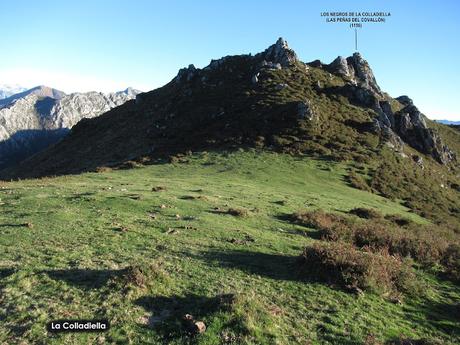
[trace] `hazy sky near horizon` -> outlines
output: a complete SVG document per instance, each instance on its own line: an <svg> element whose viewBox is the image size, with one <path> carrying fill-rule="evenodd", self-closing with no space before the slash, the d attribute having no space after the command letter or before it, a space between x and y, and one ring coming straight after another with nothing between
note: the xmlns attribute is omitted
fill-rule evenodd
<svg viewBox="0 0 460 345"><path fill-rule="evenodd" d="M173 78L179 69L192 63L197 67L204 67L213 59L228 55L260 52L283 36L304 62L318 59L328 63L339 55L348 56L354 52L354 31L345 24L326 23L320 13L326 11L390 11L391 15L384 24L365 24L358 32L358 49L371 66L380 86L392 96L408 94L423 113L432 118L460 120L460 108L458 104L460 86L460 20L460 0L399 1L395 0L356 0L347 2L342 0L311 1L305 0L264 1L248 0L217 1L103 0L56 1L48 0L2 0L0 4L0 30L2 34L0 60L0 84L18 84L30 87L42 84L63 90L68 93L78 91L116 91L130 86L146 91L161 86Z"/></svg>

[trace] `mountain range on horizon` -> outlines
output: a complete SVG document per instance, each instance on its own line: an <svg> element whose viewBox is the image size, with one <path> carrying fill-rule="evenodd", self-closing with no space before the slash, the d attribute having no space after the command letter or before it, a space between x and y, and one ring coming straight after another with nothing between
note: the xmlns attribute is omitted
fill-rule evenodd
<svg viewBox="0 0 460 345"><path fill-rule="evenodd" d="M28 89L17 84L0 84L0 100L2 100L11 96L15 94L17 94L27 90Z"/></svg>
<svg viewBox="0 0 460 345"><path fill-rule="evenodd" d="M450 120L443 119L439 120L434 120L435 122L448 125L460 125L460 121L456 121Z"/></svg>
<svg viewBox="0 0 460 345"><path fill-rule="evenodd" d="M17 89L22 91L10 95L0 100L0 168L4 168L40 151L62 139L68 132L70 128L83 118L91 118L99 115L135 97L140 91L130 88L117 92L105 94L100 92L72 93L68 95L61 91L53 88L41 85L27 90ZM7 95L9 91L2 94Z"/></svg>

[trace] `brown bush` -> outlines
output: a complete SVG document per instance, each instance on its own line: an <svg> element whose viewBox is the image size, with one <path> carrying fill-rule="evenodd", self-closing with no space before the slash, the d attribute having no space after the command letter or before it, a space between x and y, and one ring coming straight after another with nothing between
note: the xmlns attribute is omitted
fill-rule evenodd
<svg viewBox="0 0 460 345"><path fill-rule="evenodd" d="M350 185L355 188L366 191L372 191L371 187L368 184L363 177L352 171L348 174L347 179Z"/></svg>
<svg viewBox="0 0 460 345"><path fill-rule="evenodd" d="M405 226L413 224L413 221L409 219L396 214L392 215L387 215L386 214L385 219L399 226Z"/></svg>
<svg viewBox="0 0 460 345"><path fill-rule="evenodd" d="M158 280L162 280L166 276L166 272L163 270L161 262L154 262L150 263L141 263L133 265L128 266L119 272L118 276L114 277L112 280L112 284L119 285L126 287L130 286L134 287L143 288L147 286L152 282Z"/></svg>
<svg viewBox="0 0 460 345"><path fill-rule="evenodd" d="M375 217L371 220L355 221L340 215L328 213L319 210L315 211L307 211L294 213L291 217L294 221L302 225L318 229L322 240L338 242L343 241L361 248L365 247L375 252L385 250L391 254L403 257L409 257L424 265L432 265L441 261L445 255L446 250L450 243L456 243L457 236L453 230L434 225L424 225L416 224L411 221L407 222L405 227L400 227L389 221L367 209L357 208L355 212L367 217ZM449 258L442 261L448 262Z"/></svg>
<svg viewBox="0 0 460 345"><path fill-rule="evenodd" d="M409 263L384 252L376 253L356 249L352 245L344 243L329 243L325 244L317 244L305 248L299 259L302 271L315 274L320 279L329 281L348 289L361 289L380 293L403 292L412 292L416 291L416 281L414 272Z"/></svg>
<svg viewBox="0 0 460 345"><path fill-rule="evenodd" d="M349 211L350 214L353 214L361 218L368 219L379 219L383 218L383 214L378 211L374 209L364 208L355 208Z"/></svg>
<svg viewBox="0 0 460 345"><path fill-rule="evenodd" d="M344 223L347 221L345 217L337 214L327 213L323 211L319 210L313 211L300 211L295 213L291 216L292 220L304 226L313 228L321 230L329 229L340 223Z"/></svg>
<svg viewBox="0 0 460 345"><path fill-rule="evenodd" d="M154 192L158 192L165 191L168 189L164 186L159 185L159 186L152 187L152 191Z"/></svg>
<svg viewBox="0 0 460 345"><path fill-rule="evenodd" d="M98 166L100 167L96 167L95 172L100 173L104 173L113 171L112 170L112 168L105 166Z"/></svg>
<svg viewBox="0 0 460 345"><path fill-rule="evenodd" d="M226 212L227 214L238 217L247 217L249 216L249 212L247 209L241 208L229 208Z"/></svg>
<svg viewBox="0 0 460 345"><path fill-rule="evenodd" d="M446 271L453 279L460 280L460 244L450 244L446 250L442 258L441 263L446 267Z"/></svg>

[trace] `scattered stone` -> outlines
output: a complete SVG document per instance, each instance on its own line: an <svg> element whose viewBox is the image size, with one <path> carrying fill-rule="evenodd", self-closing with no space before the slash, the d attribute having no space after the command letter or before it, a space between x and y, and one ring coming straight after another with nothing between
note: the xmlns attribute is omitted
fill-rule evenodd
<svg viewBox="0 0 460 345"><path fill-rule="evenodd" d="M424 168L423 158L421 156L417 155L412 155L412 158L415 163L423 170Z"/></svg>
<svg viewBox="0 0 460 345"><path fill-rule="evenodd" d="M25 223L24 222L23 226L28 228L31 229L34 227L33 223L29 222Z"/></svg>
<svg viewBox="0 0 460 345"><path fill-rule="evenodd" d="M165 191L168 189L164 186L156 186L152 188L153 193L154 192L158 192Z"/></svg>
<svg viewBox="0 0 460 345"><path fill-rule="evenodd" d="M186 314L183 318L183 322L186 330L188 334L194 335L201 334L205 332L206 330L206 326L204 322L202 321L195 321L194 317L190 314Z"/></svg>
<svg viewBox="0 0 460 345"><path fill-rule="evenodd" d="M390 298L390 302L394 304L401 305L403 304L402 299L399 297L397 296L393 296L395 297Z"/></svg>
<svg viewBox="0 0 460 345"><path fill-rule="evenodd" d="M256 240L249 235L247 233L243 239L233 238L227 241L233 244L244 245L245 245L249 243L253 243Z"/></svg>
<svg viewBox="0 0 460 345"><path fill-rule="evenodd" d="M349 288L350 292L351 292L359 297L363 297L365 294L363 290L358 287L354 286Z"/></svg>
<svg viewBox="0 0 460 345"><path fill-rule="evenodd" d="M259 80L259 78L258 80L260 74L259 72L254 75L253 76L251 80L253 84L257 84Z"/></svg>
<svg viewBox="0 0 460 345"><path fill-rule="evenodd" d="M181 219L182 217L178 214L176 214L175 217L177 220Z"/></svg>
<svg viewBox="0 0 460 345"><path fill-rule="evenodd" d="M178 234L179 232L179 230L172 228L168 228L168 231L167 229L166 233L171 235L174 234Z"/></svg>
<svg viewBox="0 0 460 345"><path fill-rule="evenodd" d="M147 213L150 218L155 220L156 218L157 220L157 215L155 213L149 212Z"/></svg>
<svg viewBox="0 0 460 345"><path fill-rule="evenodd" d="M206 326L203 321L198 321L194 323L195 329L195 333L200 334L204 333L206 330Z"/></svg>
<svg viewBox="0 0 460 345"><path fill-rule="evenodd" d="M167 208L167 206L163 204L162 205L161 203L160 208L163 209Z"/></svg>
<svg viewBox="0 0 460 345"><path fill-rule="evenodd" d="M275 88L278 91L280 91L288 87L288 84L284 83L280 83L276 85Z"/></svg>
<svg viewBox="0 0 460 345"><path fill-rule="evenodd" d="M120 226L116 228L117 231L124 232L128 232L129 229L125 226Z"/></svg>

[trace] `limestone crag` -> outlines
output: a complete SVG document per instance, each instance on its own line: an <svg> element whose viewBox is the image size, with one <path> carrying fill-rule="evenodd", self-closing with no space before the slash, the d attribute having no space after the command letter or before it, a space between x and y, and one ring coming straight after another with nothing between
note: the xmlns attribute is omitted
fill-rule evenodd
<svg viewBox="0 0 460 345"><path fill-rule="evenodd" d="M93 118L135 97L140 92L130 88L123 91L106 94L97 92L77 93L66 95L61 91L41 86L4 99L5 102L9 99L10 103L3 105L0 109L0 167L4 167L11 163L17 162L59 140L79 121L84 118Z"/></svg>

